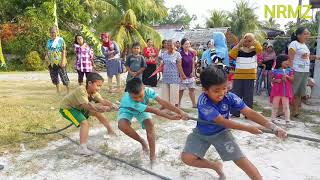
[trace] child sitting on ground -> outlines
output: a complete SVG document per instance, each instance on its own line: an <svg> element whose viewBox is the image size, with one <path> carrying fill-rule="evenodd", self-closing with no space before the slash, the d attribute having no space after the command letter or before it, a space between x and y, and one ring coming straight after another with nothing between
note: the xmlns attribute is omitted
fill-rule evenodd
<svg viewBox="0 0 320 180"><path fill-rule="evenodd" d="M205 154L212 144L215 148L223 161L228 161L232 160L239 167L252 179L258 180L263 179L256 168L245 156L241 151L232 134L229 129L236 129L249 132L253 134L260 134L263 132L256 127L251 125L247 125L233 121L229 119L230 109L234 108L238 110L249 119L275 132L278 137L285 138L287 135L285 131L269 121L264 117L250 108L246 106L242 99L227 90L227 73L222 68L213 66L205 69L201 74L200 79L204 92L198 97L198 109L199 119L214 123L216 124L209 124L198 122L196 127L190 135L187 138L184 150L181 156L182 161L187 165L202 168L214 169L219 175L221 180L226 178L223 172L223 166L221 162L214 162L204 159Z"/></svg>
<svg viewBox="0 0 320 180"><path fill-rule="evenodd" d="M117 109L117 106L112 104L110 101L104 100L98 92L101 88L103 84L104 80L102 76L97 73L90 73L87 77L86 82L86 86L80 86L76 88L73 92L64 97L61 104L60 112L63 116L65 118L71 122L77 127L81 126L80 127L80 145L78 149L78 154L86 156L92 155L94 153L88 149L87 146L89 130L89 125L87 119L91 116L95 116L107 129L109 135L115 135L109 122L103 114L103 112L111 111L111 109ZM95 104L91 103L91 101L97 102Z"/></svg>
<svg viewBox="0 0 320 180"><path fill-rule="evenodd" d="M164 117L168 119L174 120L187 119L187 114L173 105L166 101L161 99L155 92L153 89L144 86L141 79L137 78L133 78L127 82L127 91L122 98L118 114L118 126L120 130L130 137L137 141L142 145L143 151L148 152L150 149L150 158L151 164L155 161L156 157L155 152L155 140L154 127L150 113L156 114L156 115ZM137 133L131 126L131 122L134 117L137 119L143 129L146 129L147 137L149 148L148 148L147 144L143 138L137 134ZM159 110L159 109L148 106L149 100L154 100L158 102L162 107L172 111L176 113L176 115L170 115Z"/></svg>

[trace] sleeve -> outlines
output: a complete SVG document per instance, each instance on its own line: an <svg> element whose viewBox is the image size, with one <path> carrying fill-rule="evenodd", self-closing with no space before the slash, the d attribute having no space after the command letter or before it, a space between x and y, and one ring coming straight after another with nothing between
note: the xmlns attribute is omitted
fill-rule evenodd
<svg viewBox="0 0 320 180"><path fill-rule="evenodd" d="M141 57L141 68L146 68L147 66L145 58L142 56Z"/></svg>
<svg viewBox="0 0 320 180"><path fill-rule="evenodd" d="M199 118L206 121L215 121L216 118L221 115L218 110L215 109L215 107L205 104L198 106Z"/></svg>
<svg viewBox="0 0 320 180"><path fill-rule="evenodd" d="M102 100L103 102L103 99L101 95L99 93L95 93L93 96L94 99L93 100L97 103L101 102Z"/></svg>
<svg viewBox="0 0 320 180"><path fill-rule="evenodd" d="M254 44L256 51L256 53L261 53L263 49L261 45L257 40L255 44Z"/></svg>
<svg viewBox="0 0 320 180"><path fill-rule="evenodd" d="M112 41L113 44L114 42L115 51L115 55L119 55L120 57L120 49L116 42Z"/></svg>
<svg viewBox="0 0 320 180"><path fill-rule="evenodd" d="M229 99L231 107L238 111L239 111L245 108L246 106L246 105L242 99L235 94L233 93L229 93Z"/></svg>
<svg viewBox="0 0 320 180"><path fill-rule="evenodd" d="M182 57L180 53L178 51L177 53L177 58L176 62L177 64L182 61Z"/></svg>
<svg viewBox="0 0 320 180"><path fill-rule="evenodd" d="M237 59L238 55L239 48L238 50L238 48L234 48L229 51L229 56L233 59Z"/></svg>
<svg viewBox="0 0 320 180"><path fill-rule="evenodd" d="M145 57L149 57L149 51L148 53L147 48L144 48L143 53Z"/></svg>
<svg viewBox="0 0 320 180"><path fill-rule="evenodd" d="M152 88L148 88L146 87L145 91L147 92L145 92L148 98L153 100L157 98L159 96Z"/></svg>
<svg viewBox="0 0 320 180"><path fill-rule="evenodd" d="M84 104L85 104L89 103L88 94L86 92L85 88L80 88L75 91L75 96L76 100L79 105Z"/></svg>
<svg viewBox="0 0 320 180"><path fill-rule="evenodd" d="M297 50L297 46L296 41L294 41L290 43L288 47L288 49L293 49L295 52Z"/></svg>

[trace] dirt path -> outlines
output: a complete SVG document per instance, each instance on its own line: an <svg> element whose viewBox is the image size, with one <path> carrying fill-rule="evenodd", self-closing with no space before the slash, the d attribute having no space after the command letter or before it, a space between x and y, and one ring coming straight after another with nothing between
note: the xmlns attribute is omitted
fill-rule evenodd
<svg viewBox="0 0 320 180"><path fill-rule="evenodd" d="M67 140L60 140L58 141L49 143L47 148L35 150L30 150L26 147L26 151L16 154L7 154L0 156L0 163L5 164L5 169L0 172L0 179L69 179L73 180L86 179L108 179L115 180L130 179L135 180L148 179L157 179L154 177L115 161L109 160L99 155L95 155L90 158L86 158L75 155L74 151L78 147ZM283 142L279 140L272 135L266 134L256 136L245 132L233 131L233 133L243 151L246 155L257 167L266 180L320 180L319 170L320 168L320 144L311 143L292 139ZM190 180L197 179L201 180L212 179L217 179L216 175L213 171L189 167L183 164L179 158L179 155L183 149L186 137L195 126L195 122L189 121L185 122L181 121L155 120L157 159L157 163L153 169L153 171L173 179L186 179ZM149 169L148 159L142 154L140 145L129 138L117 130L118 137L105 139L103 137L106 131L102 127L90 130L89 146L100 150L106 153L126 160L133 163ZM245 180L249 178L231 162L224 162L224 168L228 179ZM291 133L319 138L320 136L312 132L301 123L297 123L297 127L287 130ZM218 159L218 156L212 147L207 154L207 158L212 159ZM46 73L37 74L37 73L30 74L36 79L39 78L48 78ZM10 77L18 81L27 76L21 75L11 74ZM145 132L135 123L132 125L137 128L138 133L142 135L146 138ZM185 108L191 107L188 97L183 99ZM78 140L78 132L70 135L73 139ZM0 81L5 77L0 73ZM112 125L116 130L116 123ZM245 122L245 120L237 119L237 120ZM77 76L73 76L73 81ZM192 115L196 116L195 111Z"/></svg>

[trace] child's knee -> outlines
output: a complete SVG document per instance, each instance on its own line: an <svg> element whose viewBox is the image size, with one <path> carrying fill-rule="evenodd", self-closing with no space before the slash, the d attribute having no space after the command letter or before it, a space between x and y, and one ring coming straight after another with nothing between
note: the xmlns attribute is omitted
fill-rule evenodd
<svg viewBox="0 0 320 180"><path fill-rule="evenodd" d="M150 132L154 130L154 125L151 119L147 119L143 121L144 126L148 133L149 132Z"/></svg>
<svg viewBox="0 0 320 180"><path fill-rule="evenodd" d="M182 161L183 162L188 165L192 164L195 159L196 161L197 157L192 154L184 152L182 152L181 155L181 157L180 157Z"/></svg>
<svg viewBox="0 0 320 180"><path fill-rule="evenodd" d="M128 121L126 119L122 119L118 121L118 128L122 131L126 130L129 126L130 126Z"/></svg>
<svg viewBox="0 0 320 180"><path fill-rule="evenodd" d="M82 121L80 124L80 127L89 127L89 124L87 120L84 120L86 121Z"/></svg>

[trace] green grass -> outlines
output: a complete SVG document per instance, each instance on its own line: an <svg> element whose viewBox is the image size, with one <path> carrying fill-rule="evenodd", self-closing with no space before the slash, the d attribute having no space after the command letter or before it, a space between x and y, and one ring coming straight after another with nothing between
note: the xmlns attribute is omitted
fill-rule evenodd
<svg viewBox="0 0 320 180"><path fill-rule="evenodd" d="M63 95L56 94L54 86L48 81L2 81L0 84L0 105L1 109L0 118L0 153L6 151L15 152L19 151L21 142L25 144L26 148L37 148L46 146L49 141L56 140L62 137L58 135L36 136L23 134L22 131L44 131L44 129L53 129L65 127L69 122L61 117L58 111L60 102L66 93L62 92ZM117 94L112 94L106 93L105 85L100 94L105 98L114 102L119 101L121 93ZM104 113L111 121L116 119L116 112ZM100 123L95 120L93 121L91 117L89 121L94 126ZM65 132L78 131L78 128L72 127ZM78 85L74 84L70 88L73 89Z"/></svg>

